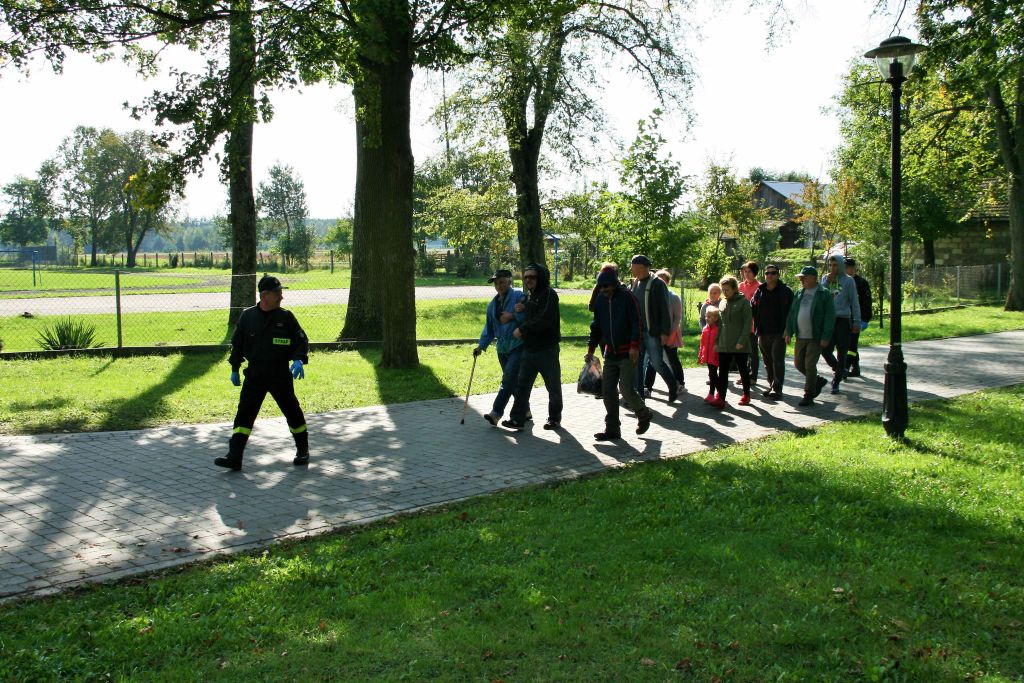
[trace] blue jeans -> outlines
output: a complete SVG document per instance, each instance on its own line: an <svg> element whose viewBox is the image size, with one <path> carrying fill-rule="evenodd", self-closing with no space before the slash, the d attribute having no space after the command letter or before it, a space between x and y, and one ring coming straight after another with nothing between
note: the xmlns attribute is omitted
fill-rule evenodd
<svg viewBox="0 0 1024 683"><path fill-rule="evenodd" d="M541 375L549 396L548 411L548 420L560 423L563 406L559 352L559 345L535 351L523 350L522 357L513 406L510 412L510 420L523 425L529 408L530 397L537 374Z"/></svg>
<svg viewBox="0 0 1024 683"><path fill-rule="evenodd" d="M638 393L642 396L645 389L645 379L646 375L645 362L650 364L663 379L671 392L678 392L678 382L672 370L665 361L664 351L660 337L643 332L643 343L640 348L640 356L638 360L635 387Z"/></svg>
<svg viewBox="0 0 1024 683"><path fill-rule="evenodd" d="M503 373L499 390L492 406L492 413L500 417L504 412L509 401L516 391L520 367L524 349L521 345L506 354L498 353L498 360Z"/></svg>

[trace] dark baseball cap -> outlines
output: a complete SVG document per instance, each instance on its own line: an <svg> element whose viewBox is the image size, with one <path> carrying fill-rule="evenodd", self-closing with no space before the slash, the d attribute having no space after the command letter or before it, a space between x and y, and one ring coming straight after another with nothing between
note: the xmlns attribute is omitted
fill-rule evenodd
<svg viewBox="0 0 1024 683"><path fill-rule="evenodd" d="M494 272L493 276L488 279L488 283L492 283L496 280L500 278L512 278L512 274L510 270L504 269L499 269Z"/></svg>
<svg viewBox="0 0 1024 683"><path fill-rule="evenodd" d="M633 256L631 260L631 264L641 264L649 268L653 267L652 266L652 262L647 256L642 254L638 254Z"/></svg>
<svg viewBox="0 0 1024 683"><path fill-rule="evenodd" d="M267 275L261 278L257 286L258 292L272 291L286 288L281 283L279 279L273 276Z"/></svg>
<svg viewBox="0 0 1024 683"><path fill-rule="evenodd" d="M847 257L846 260L845 265L847 266L851 266L855 267L857 266L856 259Z"/></svg>
<svg viewBox="0 0 1024 683"><path fill-rule="evenodd" d="M603 271L597 276L596 281L597 286L604 286L618 283L618 279L614 272L608 271Z"/></svg>
<svg viewBox="0 0 1024 683"><path fill-rule="evenodd" d="M798 277L812 276L816 277L818 276L818 272L816 268L812 266L806 266L801 269L798 275Z"/></svg>

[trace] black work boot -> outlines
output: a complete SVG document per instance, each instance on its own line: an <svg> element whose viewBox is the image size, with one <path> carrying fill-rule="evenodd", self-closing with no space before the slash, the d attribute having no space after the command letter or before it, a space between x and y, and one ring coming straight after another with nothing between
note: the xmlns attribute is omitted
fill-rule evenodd
<svg viewBox="0 0 1024 683"><path fill-rule="evenodd" d="M638 425L635 432L639 435L643 434L648 431L651 423L652 415L652 411L648 408L644 407L643 411L637 413Z"/></svg>
<svg viewBox="0 0 1024 683"><path fill-rule="evenodd" d="M308 465L310 454L308 442L308 431L302 431L304 432L293 434L296 446L296 454L293 460L293 465L298 466Z"/></svg>
<svg viewBox="0 0 1024 683"><path fill-rule="evenodd" d="M248 435L240 432L234 432L229 441L229 450L226 456L216 458L214 462L215 465L237 471L242 470L242 460L244 449L248 439Z"/></svg>
<svg viewBox="0 0 1024 683"><path fill-rule="evenodd" d="M218 457L214 460L214 464L218 466L228 468L234 471L240 471L242 468L242 454L239 452L230 451L225 457Z"/></svg>

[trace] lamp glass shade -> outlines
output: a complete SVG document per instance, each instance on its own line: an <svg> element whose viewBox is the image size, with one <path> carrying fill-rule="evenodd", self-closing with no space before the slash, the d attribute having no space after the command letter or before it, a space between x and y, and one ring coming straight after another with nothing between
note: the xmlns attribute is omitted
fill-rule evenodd
<svg viewBox="0 0 1024 683"><path fill-rule="evenodd" d="M916 54L926 49L924 45L914 43L907 38L900 36L895 36L885 40L876 48L867 52L864 56L875 60L883 79L888 79L892 77L891 66L894 62L898 62L902 67L901 77L908 77L914 65Z"/></svg>

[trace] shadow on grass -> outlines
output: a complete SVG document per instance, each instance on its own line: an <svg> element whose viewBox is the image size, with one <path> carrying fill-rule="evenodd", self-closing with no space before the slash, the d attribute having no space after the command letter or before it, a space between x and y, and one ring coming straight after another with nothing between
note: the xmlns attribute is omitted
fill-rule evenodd
<svg viewBox="0 0 1024 683"><path fill-rule="evenodd" d="M448 387L441 382L430 367L422 363L415 369L382 368L380 365L381 353L379 349L359 348L358 355L373 367L376 377L376 383L382 404L394 404L452 396Z"/></svg>
<svg viewBox="0 0 1024 683"><path fill-rule="evenodd" d="M223 354L218 352L186 355L181 353L162 381L129 398L121 398L105 402L100 409L107 412L97 424L95 431L115 431L125 429L125 425L147 425L153 417L163 412L166 399L173 396L188 384L203 375L216 364L222 362Z"/></svg>

